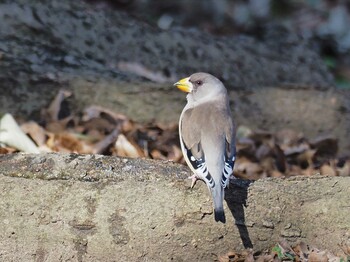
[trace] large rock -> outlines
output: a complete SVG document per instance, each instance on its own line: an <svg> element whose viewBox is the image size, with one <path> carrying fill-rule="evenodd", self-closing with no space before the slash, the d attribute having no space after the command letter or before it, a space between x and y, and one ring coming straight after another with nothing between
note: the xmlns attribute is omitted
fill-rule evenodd
<svg viewBox="0 0 350 262"><path fill-rule="evenodd" d="M203 183L198 183L193 190L189 190L188 169L180 165L163 161L122 159L114 157L52 154L44 155L14 154L16 155L0 155L0 257L2 261L185 261L210 261L231 250L238 251L252 246L256 252L269 248L277 243L281 237L286 239L291 243L302 240L311 245L337 253L341 253L341 245L350 245L350 219L348 211L350 179L346 177L303 177L287 179L267 179L256 182L248 188L248 181L234 180L226 192L226 224L215 223L212 213L212 205L207 188Z"/></svg>

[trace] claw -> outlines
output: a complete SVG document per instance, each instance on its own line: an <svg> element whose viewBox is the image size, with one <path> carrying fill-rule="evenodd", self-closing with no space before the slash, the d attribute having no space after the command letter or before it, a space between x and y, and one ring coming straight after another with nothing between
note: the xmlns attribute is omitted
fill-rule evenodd
<svg viewBox="0 0 350 262"><path fill-rule="evenodd" d="M191 176L187 178L192 180L190 188L192 189L196 183L197 179L198 180L200 179L194 174Z"/></svg>

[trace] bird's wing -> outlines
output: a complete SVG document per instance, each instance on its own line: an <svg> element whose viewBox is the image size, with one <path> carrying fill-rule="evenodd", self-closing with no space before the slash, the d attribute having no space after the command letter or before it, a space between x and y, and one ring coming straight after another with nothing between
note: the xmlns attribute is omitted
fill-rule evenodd
<svg viewBox="0 0 350 262"><path fill-rule="evenodd" d="M225 144L224 169L222 174L221 185L224 189L226 187L229 181L229 179L228 179L233 172L234 165L236 157L235 136L235 128L234 123L231 116L228 113L228 118L225 122Z"/></svg>
<svg viewBox="0 0 350 262"><path fill-rule="evenodd" d="M181 116L179 126L180 142L184 157L186 162L192 171L203 180L207 184L209 188L213 188L216 185L206 165L204 152L200 141L201 137L201 130L203 127L201 121L193 121L194 114L193 116L194 109L191 108L184 111Z"/></svg>

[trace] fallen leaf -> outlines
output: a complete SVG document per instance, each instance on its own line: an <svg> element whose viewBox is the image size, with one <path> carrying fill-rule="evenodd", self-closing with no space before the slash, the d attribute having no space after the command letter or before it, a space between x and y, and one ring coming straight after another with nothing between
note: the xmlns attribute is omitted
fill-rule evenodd
<svg viewBox="0 0 350 262"><path fill-rule="evenodd" d="M77 153L81 153L83 148L82 143L79 139L76 138L73 134L67 133L63 133L55 135L55 139L54 144L55 147L58 152L63 152L68 153L72 152Z"/></svg>
<svg viewBox="0 0 350 262"><path fill-rule="evenodd" d="M309 254L309 249L306 243L301 241L302 242L297 243L293 248L294 252L296 253L299 258L299 261L305 261L307 258Z"/></svg>
<svg viewBox="0 0 350 262"><path fill-rule="evenodd" d="M74 122L74 120L72 116L59 120L50 122L49 121L46 125L46 130L49 132L56 133L56 134L60 133L65 132L67 128L69 123L72 121Z"/></svg>
<svg viewBox="0 0 350 262"><path fill-rule="evenodd" d="M40 152L37 146L21 129L12 115L7 113L0 119L0 142L24 152L31 153L40 153Z"/></svg>
<svg viewBox="0 0 350 262"><path fill-rule="evenodd" d="M46 133L45 129L33 121L30 121L25 123L20 126L23 132L24 132L31 137L34 142L40 147L44 145L45 145L46 139Z"/></svg>
<svg viewBox="0 0 350 262"><path fill-rule="evenodd" d="M118 113L115 112L107 108L102 107L93 105L84 109L82 119L82 121L87 123L92 120L95 119L99 119L103 120L113 126L114 128L117 127L119 128L121 132L125 132L123 133L129 132L136 128L134 123L129 118L122 114Z"/></svg>
<svg viewBox="0 0 350 262"><path fill-rule="evenodd" d="M313 165L313 159L315 155L316 151L316 150L309 149L299 154L296 159L297 159L297 161L298 165L302 167L302 168L306 168L314 166Z"/></svg>
<svg viewBox="0 0 350 262"><path fill-rule="evenodd" d="M337 164L336 166L337 174L340 176L350 176L350 159L342 158L344 159L339 159Z"/></svg>
<svg viewBox="0 0 350 262"><path fill-rule="evenodd" d="M308 261L311 262L328 262L328 258L326 252L327 251L324 251L312 250L309 255L308 257Z"/></svg>
<svg viewBox="0 0 350 262"><path fill-rule="evenodd" d="M263 171L262 167L259 164L255 163L252 162L247 159L239 159L236 164L235 167L235 176L246 179L250 180L254 180L259 179Z"/></svg>
<svg viewBox="0 0 350 262"><path fill-rule="evenodd" d="M221 262L230 262L230 260L228 256L226 255L219 255L218 257L218 261Z"/></svg>
<svg viewBox="0 0 350 262"><path fill-rule="evenodd" d="M172 145L171 148L172 149L168 154L167 158L172 161L176 162L180 162L183 157L182 152L180 148L181 147L175 146L177 145Z"/></svg>
<svg viewBox="0 0 350 262"><path fill-rule="evenodd" d="M256 158L259 160L261 160L266 157L271 155L273 150L271 147L266 144L262 144L256 149L255 154Z"/></svg>
<svg viewBox="0 0 350 262"><path fill-rule="evenodd" d="M279 178L280 178L285 177L283 176L285 175L280 172L276 170L273 170L272 172L271 170L270 177Z"/></svg>
<svg viewBox="0 0 350 262"><path fill-rule="evenodd" d="M333 168L335 167L333 167L328 164L323 164L320 169L320 174L324 176L334 176L338 175L336 174L336 170Z"/></svg>
<svg viewBox="0 0 350 262"><path fill-rule="evenodd" d="M284 153L280 147L278 146L280 145L275 144L272 150L273 155L275 159L276 166L278 171L282 172L282 173L286 171L287 167L286 157L285 157Z"/></svg>
<svg viewBox="0 0 350 262"><path fill-rule="evenodd" d="M63 101L68 97L72 95L71 91L60 89L55 97L47 109L42 111L43 117L47 122L51 122L58 121L60 118L60 111L62 111L63 110L62 105ZM69 113L65 113L65 116L61 118L64 118L71 114Z"/></svg>
<svg viewBox="0 0 350 262"><path fill-rule="evenodd" d="M253 160L255 159L255 154L256 148L255 144L253 140L249 138L242 138L238 140L236 145L237 155L241 157L246 157Z"/></svg>
<svg viewBox="0 0 350 262"><path fill-rule="evenodd" d="M329 158L334 157L336 156L338 149L338 141L336 138L324 136L320 136L311 141L310 142L311 147L316 150L316 153L317 157Z"/></svg>
<svg viewBox="0 0 350 262"><path fill-rule="evenodd" d="M286 148L283 150L285 155L286 156L290 156L297 155L304 152L310 148L310 146L306 143L304 142L296 146Z"/></svg>
<svg viewBox="0 0 350 262"><path fill-rule="evenodd" d="M119 134L119 130L115 129L111 132L111 133L102 140L96 144L92 146L92 152L90 153L97 154L102 154L111 144L115 142Z"/></svg>
<svg viewBox="0 0 350 262"><path fill-rule="evenodd" d="M165 155L162 154L159 150L155 149L150 152L152 158L154 159L158 159L165 160L167 159Z"/></svg>
<svg viewBox="0 0 350 262"><path fill-rule="evenodd" d="M116 142L115 143L116 154L119 156L126 157L133 157L131 158L143 157L144 155L142 151L135 143L131 143L123 134L120 134L118 137Z"/></svg>
<svg viewBox="0 0 350 262"><path fill-rule="evenodd" d="M1 147L0 145L0 154L10 154L16 152L16 149L11 147Z"/></svg>
<svg viewBox="0 0 350 262"><path fill-rule="evenodd" d="M302 169L301 171L301 175L306 176L312 176L318 174L318 173L314 168L310 167L309 167L305 169Z"/></svg>

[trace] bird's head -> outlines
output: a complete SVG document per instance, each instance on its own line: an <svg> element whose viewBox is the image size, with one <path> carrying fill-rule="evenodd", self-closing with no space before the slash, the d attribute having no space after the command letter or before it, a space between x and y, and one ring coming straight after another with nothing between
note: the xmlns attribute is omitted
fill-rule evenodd
<svg viewBox="0 0 350 262"><path fill-rule="evenodd" d="M189 97L190 95L194 101L199 101L197 100L203 99L207 97L212 97L221 94L226 94L226 90L224 86L221 81L212 75L206 73L198 72L200 73L195 73L188 77L180 80L174 84L178 88L182 91L189 93Z"/></svg>

